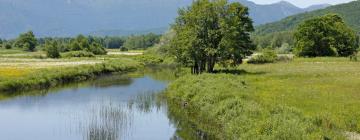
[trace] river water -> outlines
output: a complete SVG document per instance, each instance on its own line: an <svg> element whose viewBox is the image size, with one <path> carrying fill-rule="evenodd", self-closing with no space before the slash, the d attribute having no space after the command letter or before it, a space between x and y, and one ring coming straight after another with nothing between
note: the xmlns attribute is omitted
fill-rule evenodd
<svg viewBox="0 0 360 140"><path fill-rule="evenodd" d="M53 89L46 91L34 91L16 96L11 95L11 97L0 101L0 140L25 140L29 139L36 140L157 140L180 139L176 134L176 127L168 118L167 106L158 96L166 87L169 80L163 80L165 76L161 74L143 75L138 75L120 75L104 76L95 80L90 81L83 83L79 83Z"/></svg>

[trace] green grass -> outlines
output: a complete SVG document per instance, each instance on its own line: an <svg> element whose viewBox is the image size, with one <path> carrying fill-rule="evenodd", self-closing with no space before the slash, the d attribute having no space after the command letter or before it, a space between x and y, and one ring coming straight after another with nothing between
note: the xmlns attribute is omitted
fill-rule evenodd
<svg viewBox="0 0 360 140"><path fill-rule="evenodd" d="M344 132L360 132L360 96L360 63L356 62L350 62L348 58L297 58L293 62L258 65L242 65L233 70L228 70L229 74L205 74L198 76L188 76L181 78L170 85L167 91L167 97L180 105L186 102L188 107L180 112L190 115L190 122L195 124L201 129L219 138L224 139L240 138L247 139L319 139L322 137L328 137L334 139L343 139Z"/></svg>
<svg viewBox="0 0 360 140"><path fill-rule="evenodd" d="M142 64L132 58L123 56L98 56L91 58L71 58L53 59L45 58L27 57L34 55L42 54L44 52L27 52L16 50L0 50L0 92L5 92L24 91L32 89L41 89L53 87L57 85L72 82L81 81L93 78L98 75L115 72L124 72L133 71L143 66Z"/></svg>

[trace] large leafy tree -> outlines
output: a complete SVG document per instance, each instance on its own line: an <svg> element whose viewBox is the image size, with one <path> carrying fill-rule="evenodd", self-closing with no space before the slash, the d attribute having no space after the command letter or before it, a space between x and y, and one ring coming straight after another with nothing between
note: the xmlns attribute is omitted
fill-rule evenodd
<svg viewBox="0 0 360 140"><path fill-rule="evenodd" d="M356 33L352 30L346 25L341 17L335 14L329 14L324 16L316 18L311 19L306 21L300 25L295 33L295 37L296 43L295 42L296 51L299 56L306 56L310 57L323 56L348 56L354 54L357 50L359 46L359 42Z"/></svg>
<svg viewBox="0 0 360 140"><path fill-rule="evenodd" d="M34 51L37 44L37 40L36 40L35 36L32 31L29 31L29 32L21 34L20 35L16 40L15 44L14 44L16 47L23 48L28 51Z"/></svg>
<svg viewBox="0 0 360 140"><path fill-rule="evenodd" d="M178 61L184 64L192 67L192 73L201 73L205 71L209 72L213 72L215 64L218 63L229 65L235 65L240 64L245 56L250 55L255 48L250 39L249 33L254 30L251 19L249 18L248 9L239 3L230 3L226 0L195 0L191 6L184 9L179 9L179 15L175 23L172 27L175 33L175 35L171 42L172 51L175 55Z"/></svg>

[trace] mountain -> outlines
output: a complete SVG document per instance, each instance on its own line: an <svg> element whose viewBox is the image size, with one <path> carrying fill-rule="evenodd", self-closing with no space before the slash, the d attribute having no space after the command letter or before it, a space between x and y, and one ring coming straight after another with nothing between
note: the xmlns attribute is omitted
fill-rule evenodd
<svg viewBox="0 0 360 140"><path fill-rule="evenodd" d="M349 26L359 33L360 33L360 0L359 0L348 3L327 7L327 8L305 13L295 15L288 17L276 22L270 23L263 25L257 27L256 30L255 34L264 34L282 31L287 31L295 29L299 24L308 19L324 15L330 13L335 13L340 15Z"/></svg>
<svg viewBox="0 0 360 140"><path fill-rule="evenodd" d="M319 4L317 5L313 5L306 8L304 10L309 12L312 11L320 9L323 9L328 7L332 5L328 4Z"/></svg>
<svg viewBox="0 0 360 140"><path fill-rule="evenodd" d="M25 32L32 29L36 35L41 37L48 36L74 36L78 34L121 35L132 33L136 34L150 31L161 28L165 31L176 17L178 8L184 7L190 5L193 0L0 0L0 38L12 38L17 37L19 33ZM250 15L253 19L255 25L258 25L271 22L276 21L288 16L307 11L306 9L302 9L284 1L272 4L264 5L259 5L246 0L229 0L239 2L250 8ZM316 9L321 7L315 7L310 10ZM157 30L159 33L164 31Z"/></svg>

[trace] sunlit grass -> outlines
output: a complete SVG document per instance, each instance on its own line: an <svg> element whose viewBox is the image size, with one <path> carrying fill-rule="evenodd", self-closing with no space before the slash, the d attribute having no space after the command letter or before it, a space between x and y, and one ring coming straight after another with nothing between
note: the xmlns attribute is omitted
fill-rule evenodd
<svg viewBox="0 0 360 140"><path fill-rule="evenodd" d="M28 74L31 73L32 70L31 69L21 68L0 68L0 79L3 78L15 78L23 76Z"/></svg>
<svg viewBox="0 0 360 140"><path fill-rule="evenodd" d="M293 120L298 123L292 124L298 127L299 131L308 127L313 128L312 125L323 128L323 131L314 135L322 133L335 139L341 139L336 137L347 132L360 132L360 62L352 62L347 58L297 58L291 62L282 62L270 64L258 65L245 64L229 71L229 74L218 74L195 76L189 76L181 79L170 86L168 94L172 99L182 102L188 102L189 106L192 106L201 117L194 121L206 120L207 123L212 122L224 127L215 126L226 131L212 130L216 133L228 133L232 134L239 133L239 136L250 133L242 129L244 128L251 127L262 129L261 123L266 122L271 115L271 109L281 106L293 108L312 121L306 122L301 121L301 116L297 116L300 120ZM285 121L283 128L273 129L269 134L275 137L277 132L281 132L285 136L296 139L298 135L292 135L295 134L284 129L293 127ZM254 102L258 107L254 106L239 106L238 111L235 104L229 102L237 99L241 104ZM238 117L241 118L252 118L256 121L239 122L235 124ZM254 110L255 114L250 113L242 112L245 110ZM264 135L260 132L254 131L253 134ZM199 125L203 128L209 128L204 124ZM305 137L313 134L304 132ZM231 116L235 118L223 119L227 116ZM340 133L328 133L329 130ZM221 109L221 113L213 112ZM283 115L291 112L285 111ZM265 125L273 125L273 123L269 123ZM303 128L302 123L307 126Z"/></svg>
<svg viewBox="0 0 360 140"><path fill-rule="evenodd" d="M141 67L138 62L126 57L122 56L114 56L110 57L106 56L98 56L91 58L73 58L51 59L47 58L27 57L23 56L33 55L33 52L18 52L13 54L0 55L0 91L9 91L28 90L33 88L46 88L55 86L63 83L75 81L80 81L92 78L97 75L100 75L104 73L133 71L131 70ZM37 54L41 54L43 52L34 52Z"/></svg>
<svg viewBox="0 0 360 140"><path fill-rule="evenodd" d="M300 109L306 115L325 118L336 127L345 129L348 131L355 131L360 132L360 112L358 112L360 105L360 63L356 62L351 62L346 58L302 58L290 63L283 63L260 65L246 65L240 66L240 68L250 72L262 72L265 74L259 75L244 75L243 77L249 82L249 86L254 86L257 88L253 92L258 97L259 101L268 104L282 104Z"/></svg>

